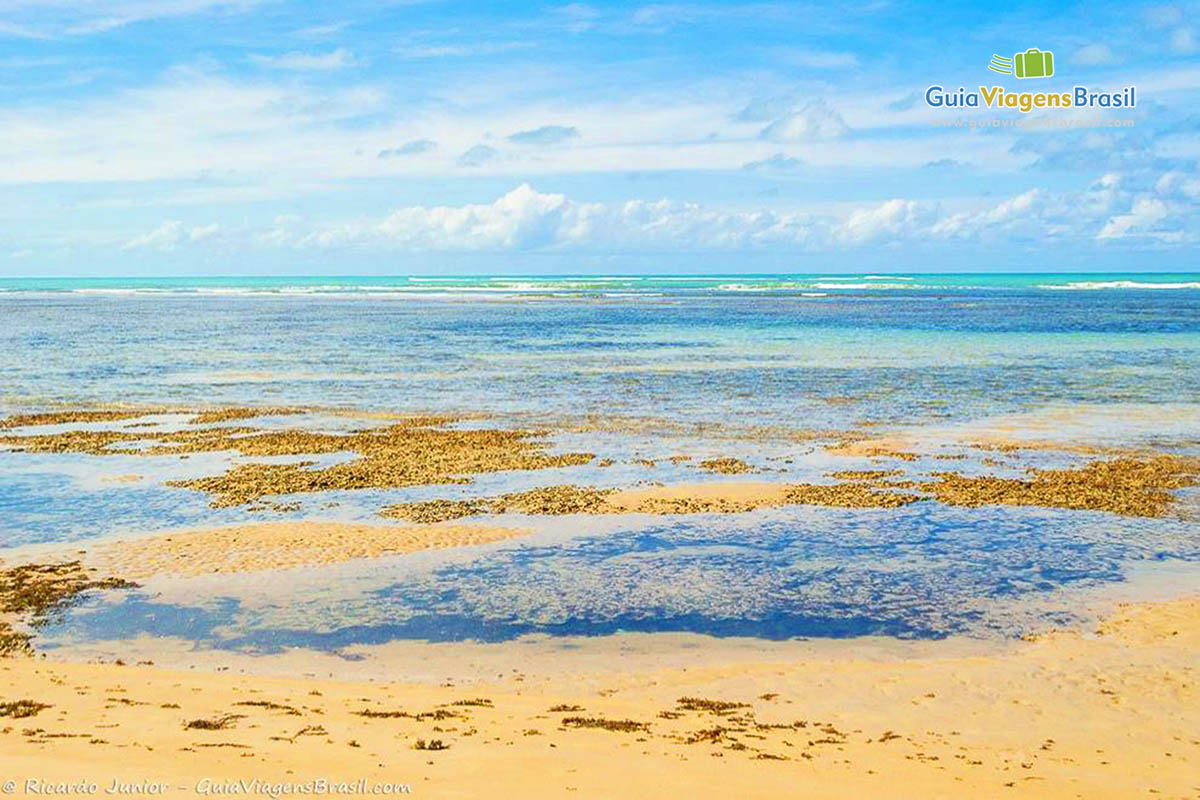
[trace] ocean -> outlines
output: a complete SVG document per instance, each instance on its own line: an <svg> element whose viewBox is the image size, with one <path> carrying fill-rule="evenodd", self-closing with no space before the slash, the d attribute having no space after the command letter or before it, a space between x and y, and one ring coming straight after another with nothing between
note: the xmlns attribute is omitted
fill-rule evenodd
<svg viewBox="0 0 1200 800"><path fill-rule="evenodd" d="M687 463L637 464L679 453L743 458L763 466L764 480L819 480L835 463L797 434L814 430L904 431L935 441L995 430L1097 446L1163 446L1189 454L1200 448L1200 274L1133 274L346 277L0 279L0 413L118 404L187 408L233 405L469 415L474 425L546 428L557 451L587 449L615 465L478 475L470 485L320 493L277 517L373 521L384 503L504 492L558 483L605 486L696 480ZM971 510L921 502L901 509L775 508L744 514L618 520L528 519L533 537L448 552L389 558L290 575L285 583L234 577L184 592L141 591L122 601L84 603L44 635L61 643L152 633L218 648L259 650L301 645L327 649L405 639L498 641L532 633L599 635L631 631L781 638L878 634L920 639L956 634L1013 636L1049 621L1075 620L1083 594L1200 561L1200 530L1187 520L1127 518L1103 512L994 506ZM6 549L263 519L244 508L209 508L208 497L165 482L221 471L229 459L209 453L192 458L0 452L0 559ZM1064 453L1044 452L1000 470L1068 464ZM982 470L987 452L970 452L954 468ZM923 458L905 468L932 472L948 464ZM129 472L145 478L134 484L109 480ZM1196 505L1196 491L1184 489L1185 507ZM869 458L840 464L870 468Z"/></svg>

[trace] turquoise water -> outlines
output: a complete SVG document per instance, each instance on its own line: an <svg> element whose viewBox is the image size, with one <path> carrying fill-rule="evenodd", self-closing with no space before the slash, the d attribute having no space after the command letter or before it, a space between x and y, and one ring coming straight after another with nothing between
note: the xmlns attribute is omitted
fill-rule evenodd
<svg viewBox="0 0 1200 800"><path fill-rule="evenodd" d="M837 292L908 290L1019 289L1045 288L1055 290L1143 289L1200 289L1200 273L1125 273L929 273L836 275L822 274L762 274L639 276L395 276L243 276L0 278L0 291L95 292L258 292L271 293L362 294L471 292L522 293L600 293L620 292L677 294L688 293L820 291Z"/></svg>
<svg viewBox="0 0 1200 800"><path fill-rule="evenodd" d="M735 456L762 469L755 480L820 481L830 469L879 467L869 459L834 459L789 430L900 429L924 435L988 425L1088 443L1141 445L1194 453L1200 440L1200 274L1132 274L379 278L0 279L0 413L115 402L172 406L287 405L366 410L489 413L479 424L546 426L553 450L588 450L617 463L533 473L482 474L469 486L305 495L300 510L279 516L374 521L381 505L408 500L482 495L559 483L610 486L713 480L690 464L641 466L638 458ZM500 640L527 633L599 635L623 630L682 631L777 638L878 633L908 637L1020 632L1033 624L1074 618L1080 593L1120 584L1138 566L1200 561L1200 532L1193 522L1021 508L953 509L922 502L897 511L787 508L729 517L695 516L628 521L519 519L535 536L454 553L420 554L276 577L234 577L170 592L159 586L79 608L53 633L63 641L153 634L183 637L203 646L258 650L299 644L331 649L398 638ZM228 465L225 456L165 457L0 454L0 548L101 538L158 529L263 520L244 508L210 509L206 496L164 485L172 478L217 474ZM1079 463L1064 454L1035 452L988 471L1018 476L1025 465ZM923 458L903 468L924 474L941 469L984 470L978 451L956 462ZM650 428L577 425L595 418L657 421ZM357 421L319 416L309 421L322 429L359 426ZM108 482L123 473L144 476L135 484Z"/></svg>

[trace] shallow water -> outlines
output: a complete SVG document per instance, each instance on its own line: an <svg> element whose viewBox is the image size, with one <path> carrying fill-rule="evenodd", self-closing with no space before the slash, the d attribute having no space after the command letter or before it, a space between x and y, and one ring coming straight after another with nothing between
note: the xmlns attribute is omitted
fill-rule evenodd
<svg viewBox="0 0 1200 800"><path fill-rule="evenodd" d="M58 282L0 281L1 410L17 413L63 403L296 405L415 412L491 412L501 419L469 424L547 424L594 415L781 430L841 430L865 423L915 429L928 439L980 425L1092 443L1164 445L1192 453L1200 439L1200 276L1073 276L899 276L913 280L793 276L705 279L473 279L429 281L371 279ZM452 553L420 554L278 575L148 583L141 592L87 602L46 635L58 643L150 633L183 637L204 646L259 650L294 644L330 648L402 638L500 640L527 633L602 634L620 631L681 631L776 638L877 633L914 638L964 633L1012 635L1042 622L1074 619L1073 598L1158 563L1200 561L1200 533L1194 523L1026 508L953 509L921 503L897 510L779 509L732 517L531 520L535 536ZM218 473L229 459L212 453L178 457L0 454L0 547L81 540L143 531L264 519L243 509L210 509L206 496L164 486L165 480ZM636 466L635 457L736 455L766 470L753 480L816 480L828 469L879 466L866 459L835 459L809 443L780 436L739 439L722 430L683 434L660 427L638 432L556 433L555 451L586 449L619 462L529 473L479 475L471 485L303 496L301 511L268 517L373 520L381 505L405 500L483 495L566 482L605 486L711 480L691 463ZM912 471L985 469L976 452L964 460L907 464ZM1075 459L1046 451L988 472ZM315 423L336 430L362 423L329 416Z"/></svg>

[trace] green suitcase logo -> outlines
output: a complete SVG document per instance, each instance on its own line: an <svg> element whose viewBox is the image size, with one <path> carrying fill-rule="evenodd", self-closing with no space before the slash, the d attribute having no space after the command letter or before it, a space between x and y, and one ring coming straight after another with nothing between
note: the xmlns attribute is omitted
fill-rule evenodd
<svg viewBox="0 0 1200 800"><path fill-rule="evenodd" d="M1011 58L1000 56L994 54L989 65L989 69L997 73L1014 75L1020 79L1050 77L1054 75L1054 66L1053 55L1052 51L1043 51L1036 48L1031 48L1023 53L1017 53Z"/></svg>

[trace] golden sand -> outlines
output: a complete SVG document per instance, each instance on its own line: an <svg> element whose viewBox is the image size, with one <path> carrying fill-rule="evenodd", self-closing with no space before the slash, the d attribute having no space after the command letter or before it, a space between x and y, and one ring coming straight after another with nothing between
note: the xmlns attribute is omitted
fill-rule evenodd
<svg viewBox="0 0 1200 800"><path fill-rule="evenodd" d="M135 483L143 480L143 476L132 473L123 474L108 476L104 476L99 479L101 483Z"/></svg>
<svg viewBox="0 0 1200 800"><path fill-rule="evenodd" d="M623 666L616 650L608 655L613 670L526 677L521 645L492 646L510 653L512 666L460 688L431 682L347 683L223 673L173 672L150 666L58 663L29 658L0 661L0 759L7 778L53 780L161 780L172 784L166 795L190 796L199 781L241 779L277 782L312 780L404 782L428 797L565 797L693 798L714 792L740 798L1062 798L1195 797L1200 743L1200 600L1191 599L1124 608L1092 636L1060 631L995 651L960 654L945 643L930 644L931 655L899 656L870 651L853 640L789 659L698 658L687 667Z"/></svg>
<svg viewBox="0 0 1200 800"><path fill-rule="evenodd" d="M527 535L526 530L476 525L440 526L402 526L290 521L241 525L203 530L175 532L98 544L87 551L86 560L98 570L130 578L143 578L156 574L192 576L216 573L248 572L336 563L393 554L476 545Z"/></svg>
<svg viewBox="0 0 1200 800"><path fill-rule="evenodd" d="M827 452L834 455L854 457L889 458L907 461L916 461L917 455L911 451L915 443L903 437L875 437L862 439L856 438L845 438L827 447Z"/></svg>

